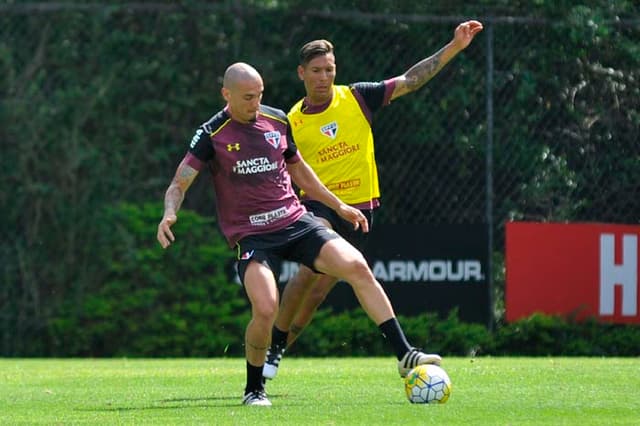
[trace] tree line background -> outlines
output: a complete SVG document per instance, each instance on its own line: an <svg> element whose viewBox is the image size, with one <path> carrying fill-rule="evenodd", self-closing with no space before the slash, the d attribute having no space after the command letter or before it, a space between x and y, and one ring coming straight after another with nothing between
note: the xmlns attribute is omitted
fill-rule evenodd
<svg viewBox="0 0 640 426"><path fill-rule="evenodd" d="M305 93L296 75L297 49L308 40L327 37L336 47L338 82L377 81L396 76L449 41L458 22L479 18L486 27L471 45L420 91L400 98L373 117L384 206L375 219L381 223L484 223L491 229L497 327L508 336L516 332L501 323L505 221L515 219L553 221L600 221L635 224L639 222L640 141L640 8L635 2L594 0L580 6L568 1L515 2L506 0L473 2L333 1L316 8L303 1L276 1L55 3L9 2L0 5L0 204L2 208L0 259L0 356L216 355L242 353L242 337L249 312L240 287L230 283L228 272L232 254L216 231L214 201L206 175L197 181L187 197L176 231L179 242L165 253L155 241L155 229L162 213L162 197L196 127L221 107L220 83L226 66L239 60L253 64L262 74L266 85L263 102L286 110ZM478 328L463 328L462 334L473 342L464 348L446 345L441 349L461 352L477 345ZM428 338L447 334L415 325L415 333ZM339 330L329 314L316 330ZM513 345L513 340L502 345L483 343L498 352ZM322 345L309 345L309 354L322 354ZM333 339L357 346L352 335ZM315 339L329 345L333 338L318 334Z"/></svg>

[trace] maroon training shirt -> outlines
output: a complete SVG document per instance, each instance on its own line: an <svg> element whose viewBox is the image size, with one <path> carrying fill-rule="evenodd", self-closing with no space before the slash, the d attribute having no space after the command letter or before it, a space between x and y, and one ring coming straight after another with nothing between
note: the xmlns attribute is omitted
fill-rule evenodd
<svg viewBox="0 0 640 426"><path fill-rule="evenodd" d="M218 222L222 232L231 247L245 236L280 230L299 219L306 211L299 201L293 189L285 163L294 163L300 161L301 157L293 140L286 115L283 111L261 104L256 122L245 124L232 120L226 109L219 112L197 129L185 158L187 164L197 170L201 170L205 164L209 165L216 194Z"/></svg>

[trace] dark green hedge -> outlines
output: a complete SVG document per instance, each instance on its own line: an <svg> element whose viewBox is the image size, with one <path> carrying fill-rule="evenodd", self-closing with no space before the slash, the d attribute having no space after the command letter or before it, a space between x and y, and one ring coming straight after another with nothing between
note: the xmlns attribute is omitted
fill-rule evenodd
<svg viewBox="0 0 640 426"><path fill-rule="evenodd" d="M241 287L230 280L231 264L234 254L220 236L212 219L206 219L188 210L181 211L175 228L176 242L166 250L162 250L155 239L156 226L161 214L161 204L121 205L104 209L96 215L96 222L105 229L95 260L107 271L105 278L88 292L68 300L50 323L48 333L50 351L40 355L68 356L195 357L240 356L244 354L244 331L251 311ZM512 324L501 324L492 332L482 325L461 322L454 310L447 318L439 318L434 314L398 318L413 345L445 355L559 355L640 356L640 327L602 324L592 320L577 322L559 317L536 315ZM389 354L389 348L377 328L361 309L336 313L327 307L321 310L291 351L306 356L368 356Z"/></svg>
<svg viewBox="0 0 640 426"><path fill-rule="evenodd" d="M398 317L411 343L426 350L450 356L500 355L543 356L640 356L640 326L605 324L590 320L578 322L558 316L537 314L513 323L500 325L492 332L480 324L462 323L453 311L448 318L440 319L433 314L410 317ZM290 352L307 356L364 356L389 354L389 348L362 310L350 312L334 313L325 308L319 312L311 326L301 336Z"/></svg>
<svg viewBox="0 0 640 426"><path fill-rule="evenodd" d="M215 222L187 210L180 211L178 223L173 228L176 241L166 250L161 249L155 238L157 225L162 213L160 204L137 206L124 204L104 210L99 216L99 222L106 228L100 251L95 258L107 272L103 280L83 295L67 302L50 323L51 352L46 355L66 356L221 356L228 352L238 354L242 352L243 335L250 314L240 285L229 283L227 270L233 253L217 232Z"/></svg>
<svg viewBox="0 0 640 426"><path fill-rule="evenodd" d="M155 246L154 235L162 207L155 207L143 218L136 212L110 211L120 200L137 205L160 200L196 126L221 107L220 80L227 65L238 60L252 62L266 78L265 102L286 108L303 95L303 87L295 74L296 50L304 42L317 37L330 38L338 48L340 83L388 78L402 72L449 38L459 15L493 20L493 33L488 30L446 70L412 98L402 99L374 120L384 206L377 218L382 223L470 223L485 220L484 191L487 93L485 82L489 34L493 34L493 154L492 158L493 214L496 250L501 252L502 224L509 219L638 223L640 215L638 144L640 137L638 3L626 0L596 0L583 5L568 1L483 0L476 2L385 0L342 0L315 5L303 0L210 2L188 0L176 2L19 2L4 2L0 12L0 198L4 218L0 222L0 356L160 354L185 355L235 351L246 317L241 290L225 282L220 268L231 252L220 249L213 224L165 254ZM216 210L205 178L197 181L184 205L208 217ZM182 235L189 235L201 219L195 218ZM221 258L198 262L209 255ZM128 223L130 213L139 223ZM141 230L130 235L132 225Z"/></svg>

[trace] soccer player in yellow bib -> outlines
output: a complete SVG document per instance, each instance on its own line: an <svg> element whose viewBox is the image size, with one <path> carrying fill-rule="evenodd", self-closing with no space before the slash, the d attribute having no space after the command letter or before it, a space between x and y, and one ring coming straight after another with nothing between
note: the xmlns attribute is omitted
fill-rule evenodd
<svg viewBox="0 0 640 426"><path fill-rule="evenodd" d="M374 149L374 139L371 126L372 113L399 97L417 90L428 82L452 59L470 44L473 39L483 28L480 22L471 20L457 25L452 40L434 54L421 60L401 75L379 82L364 82L347 85L335 85L336 65L333 45L328 40L314 40L301 47L297 73L305 88L306 96L295 104L288 114L293 134L299 151L324 184L345 203L361 210L372 226L373 212L381 203ZM310 322L314 313L338 280L331 276L316 274L302 264L296 275L289 280L283 292L279 313L272 332L272 341L263 370L263 376L269 380L275 377L281 360L286 350ZM355 246L362 250L366 235L319 202L301 193L305 206L328 227L332 228Z"/></svg>

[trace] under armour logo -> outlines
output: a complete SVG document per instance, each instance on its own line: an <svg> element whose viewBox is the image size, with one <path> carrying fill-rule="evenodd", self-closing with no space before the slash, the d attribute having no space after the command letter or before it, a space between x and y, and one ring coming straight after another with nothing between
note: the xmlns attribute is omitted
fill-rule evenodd
<svg viewBox="0 0 640 426"><path fill-rule="evenodd" d="M231 152L232 150L239 151L240 149L240 143L237 143L233 144L227 144L227 151Z"/></svg>

